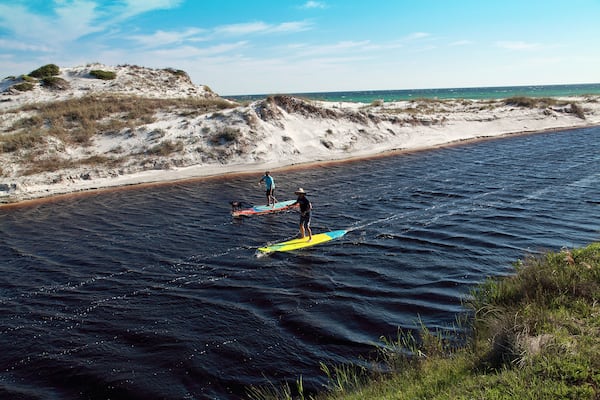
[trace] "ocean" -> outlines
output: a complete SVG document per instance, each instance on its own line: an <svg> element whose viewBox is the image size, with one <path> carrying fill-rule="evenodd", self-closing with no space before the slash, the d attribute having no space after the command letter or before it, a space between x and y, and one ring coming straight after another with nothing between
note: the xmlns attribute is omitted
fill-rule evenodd
<svg viewBox="0 0 600 400"><path fill-rule="evenodd" d="M600 95L600 83L590 84L551 85L512 86L496 87L456 88L428 89L393 90L354 91L324 92L290 93L291 95L314 100L337 102L348 102L371 103L376 100L382 100L386 102L413 100L421 98L434 99L499 99L517 96L536 97L549 97L595 95ZM223 97L242 102L258 100L267 97L267 94L258 94L256 95L224 96Z"/></svg>

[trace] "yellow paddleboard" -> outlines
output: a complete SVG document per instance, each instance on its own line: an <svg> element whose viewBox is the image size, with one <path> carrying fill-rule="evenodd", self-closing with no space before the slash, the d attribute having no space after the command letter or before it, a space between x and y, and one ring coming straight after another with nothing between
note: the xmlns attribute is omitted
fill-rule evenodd
<svg viewBox="0 0 600 400"><path fill-rule="evenodd" d="M284 252L314 246L343 236L348 232L345 230L337 230L313 235L311 241L308 241L308 237L297 239L295 239L267 246L258 248L258 250L264 253L275 252Z"/></svg>

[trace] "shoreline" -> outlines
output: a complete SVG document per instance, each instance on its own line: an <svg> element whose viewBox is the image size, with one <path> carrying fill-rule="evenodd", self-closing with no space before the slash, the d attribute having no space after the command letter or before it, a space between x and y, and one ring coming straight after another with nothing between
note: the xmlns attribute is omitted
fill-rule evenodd
<svg viewBox="0 0 600 400"><path fill-rule="evenodd" d="M237 170L234 165L225 165L220 167L226 171L190 176L161 177L160 175L176 175L182 170L159 170L145 171L154 173L149 175L155 175L153 180L138 179L131 182L118 184L108 184L103 186L86 188L75 188L70 191L51 193L45 196L33 197L0 204L0 209L9 209L33 206L55 202L68 199L105 194L115 192L173 185L239 177L259 174L266 169L277 172L283 172L307 169L317 167L344 164L417 153L493 140L505 140L514 137L550 133L559 133L564 131L591 128L600 126L600 122L583 126L577 125L569 127L552 127L544 129L503 133L498 135L484 135L476 137L460 138L444 143L428 146L409 148L399 148L386 150L371 154L357 155L338 159L305 161L291 164L269 165L258 163L254 165L240 165L239 168L245 168L244 172ZM199 169L206 168L206 166L190 166L181 169ZM130 177L124 177L124 180L133 179Z"/></svg>
<svg viewBox="0 0 600 400"><path fill-rule="evenodd" d="M155 70L127 65L114 67L92 64L62 70L60 76L66 88L58 90L38 84L25 93L7 86L1 93L0 112L0 207L4 208L102 192L261 173L265 170L282 171L385 157L510 136L574 129L600 125L600 95L569 96L545 98L517 97L505 99L417 99L406 101L375 101L367 103L308 100L287 95L274 95L249 103L235 103L221 98L206 87L194 85L186 75L174 75L170 70ZM107 81L91 78L90 70L99 68L115 72L115 80ZM2 81L5 86L15 84L19 79Z"/></svg>

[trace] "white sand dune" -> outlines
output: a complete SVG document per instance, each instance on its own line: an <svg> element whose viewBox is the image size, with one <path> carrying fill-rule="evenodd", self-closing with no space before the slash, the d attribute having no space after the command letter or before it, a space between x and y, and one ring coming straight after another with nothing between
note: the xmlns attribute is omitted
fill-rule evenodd
<svg viewBox="0 0 600 400"><path fill-rule="evenodd" d="M106 134L94 135L90 142L79 145L62 141L60 137L46 135L36 146L12 151L0 151L0 203L12 203L70 193L129 185L191 179L230 173L253 172L303 165L308 163L337 161L372 156L389 152L412 151L469 140L596 125L600 124L600 96L588 96L556 99L557 103L526 107L509 104L502 100L482 101L461 99L438 101L406 101L371 104L308 101L281 95L217 111L188 113L172 108L157 112L153 121ZM92 94L116 94L158 99L174 98L217 99L217 95L206 86L195 86L185 74L179 74L172 70L157 70L133 66L109 66L94 64L71 68L61 68L60 78L67 82L67 88L49 89L37 83L32 91L20 92L13 87L20 79L6 79L0 82L0 146L3 140L27 130L18 122L36 115L37 110L22 110L23 105L59 102ZM25 173L32 164L38 164L49 157L70 161L69 166L49 172ZM118 163L85 164L77 161L96 156L112 157L117 155ZM117 73L116 79L105 81L92 77L89 73L93 68ZM167 142L176 144L175 151L162 155L149 152L150 148Z"/></svg>

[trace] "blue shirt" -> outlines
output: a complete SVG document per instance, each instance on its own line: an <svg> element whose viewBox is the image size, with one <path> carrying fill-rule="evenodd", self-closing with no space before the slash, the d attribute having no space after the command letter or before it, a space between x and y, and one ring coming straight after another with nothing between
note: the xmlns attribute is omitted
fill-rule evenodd
<svg viewBox="0 0 600 400"><path fill-rule="evenodd" d="M266 175L264 176L260 179L265 181L266 187L267 190L274 189L275 187L274 179L269 175Z"/></svg>

